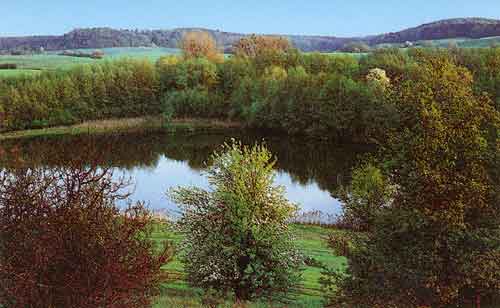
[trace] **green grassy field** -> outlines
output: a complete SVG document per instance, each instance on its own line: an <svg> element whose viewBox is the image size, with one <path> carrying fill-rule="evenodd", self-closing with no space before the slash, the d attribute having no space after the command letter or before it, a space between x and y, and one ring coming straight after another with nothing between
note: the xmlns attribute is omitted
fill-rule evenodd
<svg viewBox="0 0 500 308"><path fill-rule="evenodd" d="M0 64L17 64L18 69L14 70L0 70L0 76L8 77L23 74L36 74L43 70L47 70L68 69L80 64L92 64L97 63L103 60L99 60L88 58L64 56L57 55L58 52L48 52L50 53L35 55L22 55L18 56L6 55L0 55ZM166 48L105 48L101 49L105 54L104 60L112 60L125 58L144 59L148 59L154 62L163 55L180 53L178 49ZM80 49L80 51L87 52L91 52L97 49Z"/></svg>
<svg viewBox="0 0 500 308"><path fill-rule="evenodd" d="M0 70L0 77L15 77L25 75L35 75L41 73L41 70L21 69L10 69L8 70Z"/></svg>
<svg viewBox="0 0 500 308"><path fill-rule="evenodd" d="M167 274L169 281L162 286L161 296L158 298L154 307L202 307L202 294L201 290L191 288L186 282L182 264L177 258L163 268ZM346 267L346 259L343 257L337 257L332 250L328 248L325 241L328 235L332 230L324 227L300 225L293 225L292 229L297 239L296 242L303 254L329 267L342 268ZM306 266L302 274L302 283L289 296L289 302L285 303L272 302L274 303L262 302L251 303L248 307L324 307L324 301L319 280L322 271L320 267ZM153 235L154 240L160 241L168 239L178 243L181 239L180 235L161 229L163 228L157 228ZM232 307L228 301L224 307Z"/></svg>

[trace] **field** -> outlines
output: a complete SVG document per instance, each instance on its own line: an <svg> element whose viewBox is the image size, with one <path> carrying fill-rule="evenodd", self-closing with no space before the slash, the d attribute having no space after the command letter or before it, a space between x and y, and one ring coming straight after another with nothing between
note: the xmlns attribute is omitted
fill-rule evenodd
<svg viewBox="0 0 500 308"><path fill-rule="evenodd" d="M201 291L190 287L185 281L184 276L182 263L178 260L175 260L164 267L164 269L171 280L163 285L161 295L154 307L202 307L201 303L202 299ZM325 240L332 229L317 226L293 225L293 231L297 239L296 243L300 248L303 254L326 266L334 268L344 268L347 260L343 257L337 257L332 250L327 247ZM302 285L297 288L293 293L289 295L290 303L252 303L251 307L323 307L324 303L321 287L319 280L322 271L320 267L307 266L303 272L302 279ZM155 240L161 241L167 239L177 242L181 240L180 236L163 230L159 227L153 235Z"/></svg>
<svg viewBox="0 0 500 308"><path fill-rule="evenodd" d="M41 73L41 70L25 69L10 69L8 70L0 70L0 78L1 76L6 77L15 77L25 75L35 75Z"/></svg>
<svg viewBox="0 0 500 308"><path fill-rule="evenodd" d="M103 60L99 60L88 58L79 57L61 56L57 54L59 52L49 52L49 53L37 55L22 55L18 56L6 55L0 55L0 64L7 64L5 63L17 64L18 69L14 70L0 70L0 76L16 76L22 74L35 74L43 70L69 69L77 65L86 64L93 64ZM123 58L150 59L148 60L155 61L163 55L179 53L179 49L163 48L106 48L101 50L105 53L104 60L113 60ZM79 51L90 52L96 49L82 49Z"/></svg>

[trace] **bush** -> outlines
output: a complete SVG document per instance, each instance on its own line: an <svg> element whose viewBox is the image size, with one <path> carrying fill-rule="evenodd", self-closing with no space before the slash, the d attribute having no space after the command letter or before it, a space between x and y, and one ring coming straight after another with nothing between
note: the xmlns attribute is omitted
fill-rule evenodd
<svg viewBox="0 0 500 308"><path fill-rule="evenodd" d="M75 162L72 167L47 169L20 165L0 171L0 306L5 307L144 307L150 304L159 284L161 272L160 267L170 259L172 253L168 244L160 249L149 238L153 220L151 214L140 204L134 205L121 212L114 203L126 197L122 192L125 182L113 180L111 172L94 167L84 167ZM1 159L8 155L4 152Z"/></svg>
<svg viewBox="0 0 500 308"><path fill-rule="evenodd" d="M182 216L179 222L179 227L186 237L182 245L182 253L186 271L191 284L208 290L212 288L224 293L232 291L238 300L246 300L256 297L279 295L288 291L298 279L298 271L301 259L294 245L287 223L294 215L296 208L285 199L283 188L273 185L274 176L272 156L264 146L255 145L249 148L234 142L232 145L225 145L222 153L213 154L213 164L208 171L208 180L213 189L209 191L199 188L177 188L169 194L182 210Z"/></svg>
<svg viewBox="0 0 500 308"><path fill-rule="evenodd" d="M248 57L253 58L261 56L265 53L272 52L287 52L293 48L289 40L285 37L273 36L251 35L252 36L243 37L233 45L233 51L237 57Z"/></svg>
<svg viewBox="0 0 500 308"><path fill-rule="evenodd" d="M2 63L4 64L0 64L0 70L6 69L4 70L13 69L17 69L17 64L13 63Z"/></svg>

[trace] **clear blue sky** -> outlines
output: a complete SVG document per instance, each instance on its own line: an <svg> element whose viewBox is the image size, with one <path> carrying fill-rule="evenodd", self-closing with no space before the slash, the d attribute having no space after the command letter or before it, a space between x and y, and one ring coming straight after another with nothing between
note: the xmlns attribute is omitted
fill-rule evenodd
<svg viewBox="0 0 500 308"><path fill-rule="evenodd" d="M500 0L337 0L230 0L208 1L180 0L176 1L162 0L39 0L1 0L0 36L40 34L61 34L77 27L107 26L116 28L167 29L178 27L204 27L236 32L255 33L310 34L346 36L376 34L393 31L441 19L459 17L479 17L500 18Z"/></svg>

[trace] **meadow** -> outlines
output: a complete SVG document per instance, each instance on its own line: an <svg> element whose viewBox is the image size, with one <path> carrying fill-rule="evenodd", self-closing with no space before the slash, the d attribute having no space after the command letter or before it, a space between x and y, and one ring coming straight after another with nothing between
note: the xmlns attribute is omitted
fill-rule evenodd
<svg viewBox="0 0 500 308"><path fill-rule="evenodd" d="M153 62L157 61L160 57L171 54L177 54L181 51L177 49L167 48L153 48L145 47L139 48L125 47L123 48L107 48L101 49L105 55L103 59L95 59L80 57L63 56L59 55L60 51L53 51L42 54L26 55L0 55L0 64L16 64L18 69L12 70L0 70L0 77L9 77L13 76L38 74L42 71L67 70L83 64L96 64L108 60L114 60L126 58L133 59L147 59ZM75 51L91 52L97 49L79 49Z"/></svg>
<svg viewBox="0 0 500 308"><path fill-rule="evenodd" d="M296 243L302 252L310 261L302 273L302 283L289 294L285 302L256 302L252 303L247 307L324 307L325 301L319 280L321 276L322 266L339 269L345 268L348 260L344 257L339 257L328 247L326 239L331 232L341 232L326 227L310 225L296 224L292 226L292 231L296 238ZM196 289L189 286L184 277L183 265L177 258L162 268L168 281L161 286L161 296L158 298L154 307L158 308L163 307L204 307L202 303L202 290ZM164 226L157 226L153 236L154 240L160 242L166 240L170 240L177 244L181 241L181 236L169 230ZM232 307L230 300L225 303L228 307Z"/></svg>

